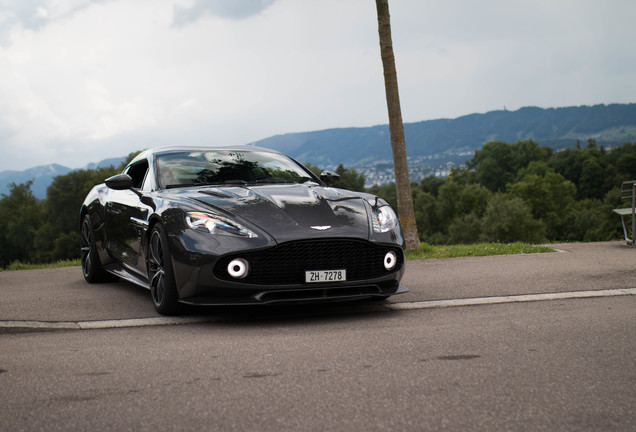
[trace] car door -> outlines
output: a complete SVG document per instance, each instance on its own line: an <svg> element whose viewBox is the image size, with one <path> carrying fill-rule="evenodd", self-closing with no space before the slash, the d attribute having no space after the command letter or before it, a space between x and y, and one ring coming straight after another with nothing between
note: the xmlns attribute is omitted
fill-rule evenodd
<svg viewBox="0 0 636 432"><path fill-rule="evenodd" d="M141 201L145 192L143 187L148 171L148 160L143 160L132 165L124 172L133 178L133 189L123 190L108 189L108 200L105 208L106 218L106 227L108 232L109 242L108 249L115 259L123 264L130 270L143 274L145 273L145 263L140 261L140 255L143 237L148 225L147 221L152 208Z"/></svg>

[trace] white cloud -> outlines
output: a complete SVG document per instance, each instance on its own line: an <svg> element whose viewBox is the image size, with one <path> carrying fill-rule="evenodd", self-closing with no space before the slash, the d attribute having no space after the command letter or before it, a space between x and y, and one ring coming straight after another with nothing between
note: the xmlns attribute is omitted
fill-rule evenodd
<svg viewBox="0 0 636 432"><path fill-rule="evenodd" d="M5 156L0 162L0 171L52 162L75 166L161 143L245 143L281 133L337 127L374 125L387 122L374 2L363 0L255 0L247 3L230 0L0 0L0 146ZM515 0L437 2L417 0L390 0L391 15L404 121L415 121L531 105L556 106L635 101L636 58L630 45L636 36L633 25L636 9L632 2L580 0L522 2Z"/></svg>
<svg viewBox="0 0 636 432"><path fill-rule="evenodd" d="M252 16L261 12L277 0L243 0L239 1L233 0L194 0L194 3L185 6L175 5L173 23L176 27L181 27L194 22L207 15L211 15L238 20Z"/></svg>

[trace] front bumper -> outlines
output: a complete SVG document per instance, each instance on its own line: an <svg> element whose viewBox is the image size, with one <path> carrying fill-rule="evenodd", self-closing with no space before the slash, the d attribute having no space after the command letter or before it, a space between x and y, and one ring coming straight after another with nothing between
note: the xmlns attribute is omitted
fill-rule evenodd
<svg viewBox="0 0 636 432"><path fill-rule="evenodd" d="M378 285L370 285L339 287L306 288L300 289L269 289L242 296L214 297L205 295L179 299L180 303L195 305L215 306L220 305L245 305L293 303L312 303L346 301L370 298L385 298L389 296L409 292L408 288L398 284L390 288L383 288Z"/></svg>
<svg viewBox="0 0 636 432"><path fill-rule="evenodd" d="M386 297L409 291L400 284L405 268L404 252L399 246L378 244L356 239L339 239L304 240L286 243L256 250L247 250L216 257L199 253L190 259L174 262L175 274L179 288L180 303L201 305L246 304L268 304L272 303L340 301L373 297ZM347 281L309 283L305 281L305 271L336 270L346 270ZM237 259L243 260L249 268L247 275L238 278L232 277L227 265ZM384 261L388 252L395 258L395 267L387 268Z"/></svg>

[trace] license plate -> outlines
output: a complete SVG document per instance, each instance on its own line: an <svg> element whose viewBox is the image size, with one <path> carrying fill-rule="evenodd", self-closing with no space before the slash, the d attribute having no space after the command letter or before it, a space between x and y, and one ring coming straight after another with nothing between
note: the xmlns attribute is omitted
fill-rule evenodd
<svg viewBox="0 0 636 432"><path fill-rule="evenodd" d="M339 281L346 281L346 270L322 270L318 271L305 271L306 279L306 283L330 282Z"/></svg>

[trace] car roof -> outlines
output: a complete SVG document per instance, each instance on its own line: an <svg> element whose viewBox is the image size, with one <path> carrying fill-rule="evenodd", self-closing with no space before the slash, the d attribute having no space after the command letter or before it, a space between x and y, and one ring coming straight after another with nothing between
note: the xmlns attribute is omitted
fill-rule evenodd
<svg viewBox="0 0 636 432"><path fill-rule="evenodd" d="M143 151L132 160L129 165L146 158L157 155L178 152L201 151L217 151L221 150L236 151L258 151L282 154L282 153L275 150L265 148L252 145L221 145L215 146L211 145L205 146L165 146L147 149Z"/></svg>

